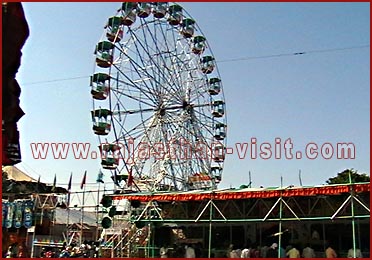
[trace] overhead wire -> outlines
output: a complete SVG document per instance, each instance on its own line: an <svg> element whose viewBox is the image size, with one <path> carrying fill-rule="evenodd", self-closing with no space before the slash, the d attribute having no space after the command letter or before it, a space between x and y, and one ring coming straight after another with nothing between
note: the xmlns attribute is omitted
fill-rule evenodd
<svg viewBox="0 0 372 260"><path fill-rule="evenodd" d="M251 56L238 58L221 60L217 61L218 63L229 62L241 61L248 60L258 59L275 58L289 56L295 56L309 54L316 53L320 53L333 52L350 50L354 49L358 49L367 48L371 46L369 45L361 45L359 46L355 46L340 48L323 49L304 51L298 52L284 53L271 55L255 56Z"/></svg>
<svg viewBox="0 0 372 260"><path fill-rule="evenodd" d="M304 51L296 52L284 53L268 55L255 56L251 56L229 59L218 60L215 62L220 63L234 62L243 61L261 59L265 59L276 58L292 56L298 56L310 54L321 53L336 52L352 50L357 49L361 49L368 48L371 46L368 44L364 45L354 46L340 48L336 48L320 49ZM80 76L78 77L74 77L58 79L49 80L41 81L26 83L21 84L22 86L48 83L66 81L80 79L85 78L89 78L89 76Z"/></svg>

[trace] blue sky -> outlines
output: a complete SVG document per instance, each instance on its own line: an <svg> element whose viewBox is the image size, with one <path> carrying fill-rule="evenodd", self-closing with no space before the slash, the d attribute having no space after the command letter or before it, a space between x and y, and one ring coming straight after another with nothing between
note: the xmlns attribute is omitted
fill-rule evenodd
<svg viewBox="0 0 372 260"><path fill-rule="evenodd" d="M304 150L307 143L314 142L321 145L327 141L335 146L339 142L352 142L356 149L356 159L313 159L249 159L239 159L236 153L227 156L220 188L235 187L248 183L250 170L253 186L279 186L282 175L284 185L299 185L298 173L300 169L304 186L323 184L330 177L347 168L351 168L370 174L370 3L217 3L187 2L179 4L194 18L206 37L216 59L223 84L226 101L228 128L228 147L235 147L236 143L250 142L252 137L257 138L257 143L268 142L274 144L274 138L291 139L295 150ZM107 18L115 14L121 3L55 3L23 3L31 34L23 49L22 65L17 76L22 87L21 106L26 114L19 122L23 162L16 166L37 179L40 174L42 181L52 183L55 173L59 184L67 185L70 173L73 172L74 189L79 190L79 184L86 169L89 183L94 183L100 166L100 160L75 160L71 154L67 159L55 160L50 154L44 161L32 158L30 143L48 142L91 143L93 150L98 144L98 138L93 134L90 113L92 106L89 83L89 77L94 71L94 48L103 33ZM104 172L106 184L111 181L109 172ZM300 52L307 52L302 55L289 55Z"/></svg>

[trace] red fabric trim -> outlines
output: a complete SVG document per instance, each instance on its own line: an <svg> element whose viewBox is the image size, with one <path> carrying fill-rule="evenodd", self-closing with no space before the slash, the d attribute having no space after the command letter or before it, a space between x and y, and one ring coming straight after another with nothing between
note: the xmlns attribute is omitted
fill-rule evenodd
<svg viewBox="0 0 372 260"><path fill-rule="evenodd" d="M129 200L138 200L142 202L147 202L152 200L161 201L193 201L208 200L212 198L215 200L233 200L242 199L265 198L276 198L281 196L286 197L313 196L318 195L337 195L343 193L349 193L353 189L357 193L366 192L370 192L370 184L365 184L346 185L302 188L296 188L272 190L252 191L223 191L211 193L199 193L187 194L183 193L163 194L144 195L138 194L139 195L129 194L117 195L113 196L114 200L128 199Z"/></svg>

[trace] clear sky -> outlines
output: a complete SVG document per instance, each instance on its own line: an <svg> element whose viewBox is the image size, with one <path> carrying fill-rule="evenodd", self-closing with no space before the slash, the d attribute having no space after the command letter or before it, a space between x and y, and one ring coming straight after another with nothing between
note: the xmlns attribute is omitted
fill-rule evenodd
<svg viewBox="0 0 372 260"><path fill-rule="evenodd" d="M206 37L215 56L225 92L228 126L228 146L234 148L235 153L226 157L223 179L219 187L238 187L242 184L248 184L250 170L253 186L279 186L282 175L284 185L299 185L298 173L301 169L303 186L323 184L330 177L347 168L351 168L370 174L370 3L212 3L192 2L180 3L195 20ZM67 159L55 160L50 153L46 160L34 159L29 144L43 142L91 143L94 150L99 141L93 133L90 113L92 106L89 83L89 77L94 71L94 48L104 31L103 27L109 17L115 14L121 3L55 3L23 3L31 34L23 49L22 65L17 76L22 88L21 105L26 114L19 123L22 156L23 162L16 165L36 179L41 175L41 181L52 183L55 173L59 185L66 186L71 172L73 173L74 190L78 190L85 169L88 183L94 183L100 167L99 159L76 160L71 153ZM319 148L328 141L335 149L338 142L354 143L356 151L354 159L324 159L320 155L315 159L251 159L249 150L245 159L239 159L235 147L236 143L251 142L251 138L256 138L258 146L265 141L275 145L275 138L281 138L282 142L291 137L294 149L303 151L309 142L318 143ZM104 182L110 183L109 173L105 172ZM302 56L291 54L305 52Z"/></svg>

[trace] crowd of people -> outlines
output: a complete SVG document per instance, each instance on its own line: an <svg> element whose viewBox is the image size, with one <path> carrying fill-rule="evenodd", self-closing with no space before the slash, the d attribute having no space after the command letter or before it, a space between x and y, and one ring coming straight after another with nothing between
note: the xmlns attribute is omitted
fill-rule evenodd
<svg viewBox="0 0 372 260"><path fill-rule="evenodd" d="M40 253L40 258L98 258L99 256L99 243L92 241L93 242L84 241L84 243L83 243L79 246L75 244L68 245L64 245L63 248L59 248L47 247L49 248L43 247Z"/></svg>
<svg viewBox="0 0 372 260"><path fill-rule="evenodd" d="M316 251L312 248L311 244L309 243L302 247L292 244L285 247L279 246L277 242L267 246L247 245L242 247L230 244L224 254L219 250L211 249L211 257L224 258L318 258L336 258L341 257L331 245L327 245L324 252ZM196 244L187 244L175 245L172 247L162 246L159 251L159 256L162 258L198 258L202 257L203 258L208 257L207 250L203 249L201 243ZM356 249L355 258L362 258L363 256L360 249ZM353 249L349 249L347 253L348 258L354 258L354 253Z"/></svg>
<svg viewBox="0 0 372 260"><path fill-rule="evenodd" d="M202 244L200 243L196 243L198 244L176 244L171 248L170 248L165 245L164 245L160 248L159 253L161 258L199 258L204 257L203 254Z"/></svg>
<svg viewBox="0 0 372 260"><path fill-rule="evenodd" d="M263 247L247 245L242 249L231 244L228 249L225 257L230 258L314 258L318 257L325 258L336 258L340 256L335 251L330 244L327 246L324 252L316 252L309 243L305 247L301 248L295 245L289 245L285 247L281 247L276 243L272 243L271 246L263 246ZM354 258L354 251L352 248L348 250L347 257L350 258ZM362 258L363 256L360 249L356 249L355 258Z"/></svg>
<svg viewBox="0 0 372 260"><path fill-rule="evenodd" d="M210 255L211 257L226 258L314 258L318 257L325 258L336 258L340 256L332 246L328 245L324 252L315 251L310 244L307 244L301 248L296 245L289 245L285 247L279 246L278 243L273 243L269 246L263 246L261 247L253 244L242 247L230 244L224 254L219 253L213 248ZM85 241L80 246L73 244L69 245L65 245L61 248L53 247L42 247L36 258L96 258L100 257L100 246L99 242L90 241ZM208 257L207 252L203 247L201 243L195 244L176 244L171 247L164 245L159 249L159 256L162 258L203 258ZM10 246L4 257L7 258L28 258L29 256L20 246L18 250L15 251L15 247ZM351 258L363 258L361 250L356 248L355 254L353 248L352 248L348 250L346 257Z"/></svg>

